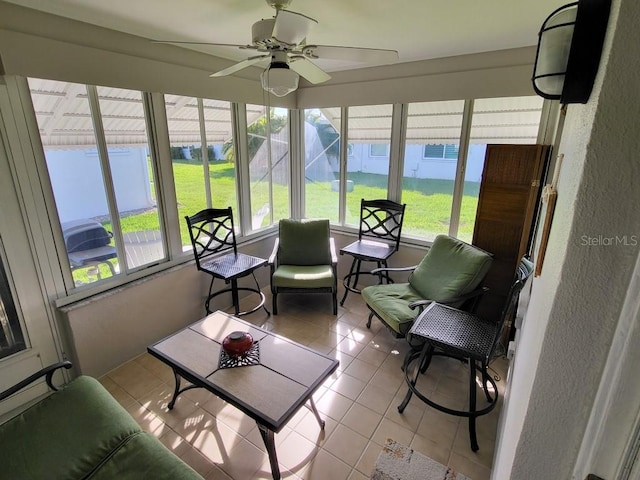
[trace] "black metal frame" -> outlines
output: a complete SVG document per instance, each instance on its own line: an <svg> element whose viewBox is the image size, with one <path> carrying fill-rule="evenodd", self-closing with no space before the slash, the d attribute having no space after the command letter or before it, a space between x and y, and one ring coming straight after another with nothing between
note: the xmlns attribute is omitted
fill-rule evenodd
<svg viewBox="0 0 640 480"><path fill-rule="evenodd" d="M51 390L58 391L58 389L52 382L52 378L56 370L63 368L68 369L72 368L72 363L69 361L63 361L48 366L31 375L25 379L0 393L0 401L4 400L22 389L38 380L44 376L47 384Z"/></svg>
<svg viewBox="0 0 640 480"><path fill-rule="evenodd" d="M378 269L388 267L387 261L399 248L402 227L406 205L389 200L369 200L361 199L359 232L357 241L350 244L340 250L340 255L347 254L353 257L349 273L344 277L343 284L346 290L339 304L343 306L349 292L360 294L357 284L361 274L372 274L372 272L362 272L361 267L362 262L376 262ZM383 278L388 283L394 283L389 274L379 274L379 283L383 283ZM368 239L373 239L368 242L363 242Z"/></svg>
<svg viewBox="0 0 640 480"><path fill-rule="evenodd" d="M469 435L471 448L474 452L479 449L476 432L476 418L490 412L495 408L498 398L498 390L495 380L488 374L488 366L494 355L505 324L514 315L520 292L533 270L522 260L518 267L514 282L510 290L506 304L498 320L494 321L451 307L434 303L417 318L407 336L408 340L413 348L406 356L403 365L404 377L408 387L408 391L398 409L401 414L408 404L413 394L432 407L447 414L469 418ZM457 359L469 364L469 410L458 410L447 407L428 398L416 388L416 384L420 374L424 374L429 366L433 356L444 356ZM483 390L488 403L485 407L478 410L476 403L476 377L478 369L481 373ZM443 327L442 317L437 321L432 312L436 315L445 314L447 326ZM411 365L415 363L414 377L410 378ZM413 344L414 340L422 343L421 348ZM494 396L489 392L488 383L493 388Z"/></svg>
<svg viewBox="0 0 640 480"><path fill-rule="evenodd" d="M192 216L185 216L188 227L197 269L212 276L207 298L205 302L205 309L208 314L213 313L209 307L212 299L224 293L230 292L236 316L246 315L263 308L268 316L270 313L264 305L266 299L253 272L258 268L266 265L266 259L238 253L234 225L232 207L222 209L205 209ZM239 291L246 291L258 294L260 298L260 302L250 310L239 312ZM256 287L238 287L238 279L249 275L253 277ZM213 286L216 278L224 280L230 287L213 292Z"/></svg>

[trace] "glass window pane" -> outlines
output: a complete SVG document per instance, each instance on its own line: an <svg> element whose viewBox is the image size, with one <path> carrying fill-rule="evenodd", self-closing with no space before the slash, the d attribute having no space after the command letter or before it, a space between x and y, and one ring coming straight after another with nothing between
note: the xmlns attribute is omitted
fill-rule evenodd
<svg viewBox="0 0 640 480"><path fill-rule="evenodd" d="M289 218L289 143L288 110L281 108L270 108L270 142L267 141L267 112L265 106L247 105L247 134L251 191L252 230L255 230L276 223L282 218Z"/></svg>
<svg viewBox="0 0 640 480"><path fill-rule="evenodd" d="M480 185L484 163L487 144L536 144L541 115L543 99L537 96L528 97L512 97L475 100L470 135L470 141L467 162L458 237L468 242L472 241Z"/></svg>
<svg viewBox="0 0 640 480"><path fill-rule="evenodd" d="M449 234L454 185L456 171L464 101L444 101L436 102L412 103L408 105L408 112L404 161L402 202L407 204L403 226L403 234L418 236L432 241L437 234Z"/></svg>
<svg viewBox="0 0 640 480"><path fill-rule="evenodd" d="M2 258L0 258L0 358L6 357L22 350L26 349L26 345L25 340L11 291L8 278L3 263Z"/></svg>
<svg viewBox="0 0 640 480"><path fill-rule="evenodd" d="M305 110L304 138L305 160L305 217L310 218L327 218L333 222L338 222L339 218L340 139L340 108L331 109L311 109Z"/></svg>
<svg viewBox="0 0 640 480"><path fill-rule="evenodd" d="M100 108L105 135L114 190L128 268L133 269L165 258L165 250L160 225L160 220L156 198L154 167L150 157L144 110L141 92L123 89L106 87L97 87Z"/></svg>
<svg viewBox="0 0 640 480"><path fill-rule="evenodd" d="M112 275L120 270L119 260L116 256L114 242L110 235L111 224L102 169L97 148L86 87L78 84L29 78L29 85L50 180L70 262L75 286L91 283Z"/></svg>
<svg viewBox="0 0 640 480"><path fill-rule="evenodd" d="M233 144L232 131L231 102L208 99L203 99L203 106L206 136L208 147L209 173L212 204L213 208L225 208L231 206L234 213L234 221L238 224L235 161L230 148Z"/></svg>
<svg viewBox="0 0 640 480"><path fill-rule="evenodd" d="M359 221L361 199L386 199L388 190L389 154L392 118L392 105L374 105L370 106L348 107L348 142L353 145L353 154L347 158L347 201L345 217L345 225L358 225Z"/></svg>

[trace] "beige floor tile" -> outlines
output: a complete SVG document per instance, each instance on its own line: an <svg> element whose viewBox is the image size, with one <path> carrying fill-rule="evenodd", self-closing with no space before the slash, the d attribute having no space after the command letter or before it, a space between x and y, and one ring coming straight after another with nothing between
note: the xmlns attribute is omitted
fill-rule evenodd
<svg viewBox="0 0 640 480"><path fill-rule="evenodd" d="M399 388L405 384L405 381L402 373L399 369L395 372L392 373L379 369L370 380L369 385L378 387L379 389L391 394L395 395Z"/></svg>
<svg viewBox="0 0 640 480"><path fill-rule="evenodd" d="M241 478L252 478L257 471L268 458L267 454L260 450L255 446L246 440L242 440L229 451L228 457L224 463L218 465L218 467L228 474L232 478L240 479Z"/></svg>
<svg viewBox="0 0 640 480"><path fill-rule="evenodd" d="M266 448L258 427L254 425L254 428L245 436L245 440L249 441L255 446L262 451L266 453ZM278 433L274 433L274 438L277 450L287 436L291 433L292 429L286 427Z"/></svg>
<svg viewBox="0 0 640 480"><path fill-rule="evenodd" d="M158 377L154 375L148 370L135 361L131 361L108 373L108 377L121 387L130 395L137 400L138 399L163 383Z"/></svg>
<svg viewBox="0 0 640 480"><path fill-rule="evenodd" d="M378 427L371 438L371 440L380 445L384 445L389 437L397 442L405 445L409 445L414 435L413 432L397 424L386 418L383 418L378 426Z"/></svg>
<svg viewBox="0 0 640 480"><path fill-rule="evenodd" d="M368 345L357 342L348 335L340 341L336 347L336 350L347 354L353 357L355 357Z"/></svg>
<svg viewBox="0 0 640 480"><path fill-rule="evenodd" d="M146 408L155 414L171 427L176 426L193 413L199 407L184 396L179 395L173 409L169 410L168 405L173 397L173 387L163 384L140 398L139 402Z"/></svg>
<svg viewBox="0 0 640 480"><path fill-rule="evenodd" d="M491 469L494 453L494 440L486 437L476 431L476 435L479 448L478 452L472 452L468 426L468 422L465 418L460 424L453 445L453 453L465 457L474 462Z"/></svg>
<svg viewBox="0 0 640 480"><path fill-rule="evenodd" d="M377 366L366 362L356 357L344 371L347 374L358 379L363 382L369 382L377 370Z"/></svg>
<svg viewBox="0 0 640 480"><path fill-rule="evenodd" d="M363 381L346 373L341 374L331 385L330 389L352 400L356 400L367 384ZM353 365L353 361L351 365Z"/></svg>
<svg viewBox="0 0 640 480"><path fill-rule="evenodd" d="M273 480L273 477L269 460L267 458L260 467L254 474L251 478L251 480ZM282 480L299 480L299 476L285 468L283 465L279 465L280 474Z"/></svg>
<svg viewBox="0 0 640 480"><path fill-rule="evenodd" d="M401 414L398 410L398 407L403 399L400 395L396 395L384 415L384 417L394 422L413 432L417 430L424 414L426 405L422 402L418 401L408 404Z"/></svg>
<svg viewBox="0 0 640 480"><path fill-rule="evenodd" d="M430 439L423 437L417 433L411 442L410 447L415 450L444 465L447 465L451 452L450 448L444 446Z"/></svg>
<svg viewBox="0 0 640 480"><path fill-rule="evenodd" d="M368 479L372 472L378 457L383 447L375 442L369 441L363 453L357 463L356 466L357 471L364 474Z"/></svg>
<svg viewBox="0 0 640 480"><path fill-rule="evenodd" d="M314 459L309 464L300 475L303 480L346 480L351 473L352 469L351 467L334 456L324 450L320 450Z"/></svg>
<svg viewBox="0 0 640 480"><path fill-rule="evenodd" d="M367 363L372 365L376 367L380 367L386 359L389 354L387 352L383 352L369 344L358 354L356 358Z"/></svg>
<svg viewBox="0 0 640 480"><path fill-rule="evenodd" d="M360 434L368 438L374 433L382 419L382 415L381 415L366 407L358 403L355 403L343 418L341 424L345 425Z"/></svg>
<svg viewBox="0 0 640 480"><path fill-rule="evenodd" d="M374 385L368 384L358 398L356 402L382 415L386 412L390 404L394 397L394 395L385 391Z"/></svg>
<svg viewBox="0 0 640 480"><path fill-rule="evenodd" d="M339 422L353 404L354 402L350 399L332 390L328 390L316 403L317 409L322 413L329 416Z"/></svg>
<svg viewBox="0 0 640 480"><path fill-rule="evenodd" d="M188 450L191 446L188 442L171 429L170 428L166 428L163 433L163 434L158 437L161 442L170 450L179 457Z"/></svg>
<svg viewBox="0 0 640 480"><path fill-rule="evenodd" d="M183 461L189 465L198 473L203 477L207 477L209 473L214 469L215 465L208 459L203 455L196 449L190 446L180 457Z"/></svg>
<svg viewBox="0 0 640 480"><path fill-rule="evenodd" d="M490 480L491 470L484 466L474 462L463 456L459 455L454 452L451 455L448 465L456 471L465 475L474 480Z"/></svg>
<svg viewBox="0 0 640 480"><path fill-rule="evenodd" d="M154 374L164 382L171 385L174 383L174 378L173 370L166 364L162 362L148 353L144 353L133 360Z"/></svg>
<svg viewBox="0 0 640 480"><path fill-rule="evenodd" d="M214 466L204 479L207 480L234 480L222 470L216 466Z"/></svg>
<svg viewBox="0 0 640 480"><path fill-rule="evenodd" d="M370 475L365 475L358 471L354 469L349 476L347 480L368 480L370 477Z"/></svg>
<svg viewBox="0 0 640 480"><path fill-rule="evenodd" d="M424 412L421 422L416 431L417 434L436 443L447 450L451 450L459 425L463 421L458 417L452 416L436 410L429 408Z"/></svg>
<svg viewBox="0 0 640 480"><path fill-rule="evenodd" d="M137 400L135 399L109 377L107 376L102 376L99 380L108 392L125 408L138 404Z"/></svg>
<svg viewBox="0 0 640 480"><path fill-rule="evenodd" d="M330 417L321 414L321 418L325 423L324 429L321 428L315 416L312 412L308 411L304 416L301 421L291 428L297 433L300 434L317 445L319 446L323 446L327 440L339 424L339 423Z"/></svg>
<svg viewBox="0 0 640 480"><path fill-rule="evenodd" d="M279 463L289 470L295 473L305 468L316 456L320 449L315 443L308 440L304 437L296 432L291 432L277 448L277 455Z"/></svg>
<svg viewBox="0 0 640 480"><path fill-rule="evenodd" d="M144 430L151 433L154 433L164 427L164 423L162 419L152 412L140 404L135 404L125 408L140 426Z"/></svg>
<svg viewBox="0 0 640 480"><path fill-rule="evenodd" d="M367 438L345 426L339 425L324 444L323 449L327 451L346 463L351 467L355 467L368 442Z"/></svg>

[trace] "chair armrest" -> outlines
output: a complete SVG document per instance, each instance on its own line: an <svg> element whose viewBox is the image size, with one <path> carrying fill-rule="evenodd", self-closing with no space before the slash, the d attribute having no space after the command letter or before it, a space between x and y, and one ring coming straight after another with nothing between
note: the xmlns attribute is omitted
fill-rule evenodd
<svg viewBox="0 0 640 480"><path fill-rule="evenodd" d="M372 274L376 274L380 272L386 271L387 272L411 272L416 269L417 265L412 265L414 266L400 267L383 267L374 269L369 272Z"/></svg>
<svg viewBox="0 0 640 480"><path fill-rule="evenodd" d="M73 364L69 361L65 361L57 363L48 366L35 373L8 389L0 393L0 401L5 399L44 376L47 384L53 391L57 391L59 389L52 384L52 377L56 370L60 368L70 369Z"/></svg>
<svg viewBox="0 0 640 480"><path fill-rule="evenodd" d="M273 249L271 255L270 255L268 260L268 264L272 266L275 265L276 259L277 259L277 255L279 244L279 238L278 236L275 240Z"/></svg>
<svg viewBox="0 0 640 480"><path fill-rule="evenodd" d="M332 265L336 265L338 262L338 260L336 252L335 242L333 237L329 237L330 245L330 249L332 261Z"/></svg>

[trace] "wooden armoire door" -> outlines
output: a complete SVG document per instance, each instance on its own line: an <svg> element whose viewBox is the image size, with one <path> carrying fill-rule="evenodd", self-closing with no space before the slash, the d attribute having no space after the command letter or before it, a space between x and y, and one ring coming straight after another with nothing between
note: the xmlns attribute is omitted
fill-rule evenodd
<svg viewBox="0 0 640 480"><path fill-rule="evenodd" d="M478 308L478 313L488 318L498 318L504 306L519 260L529 249L533 224L541 187L542 177L549 154L550 146L542 145L487 145L485 160L481 183L473 237L473 244L493 254L494 261L484 283L490 290L483 298Z"/></svg>

